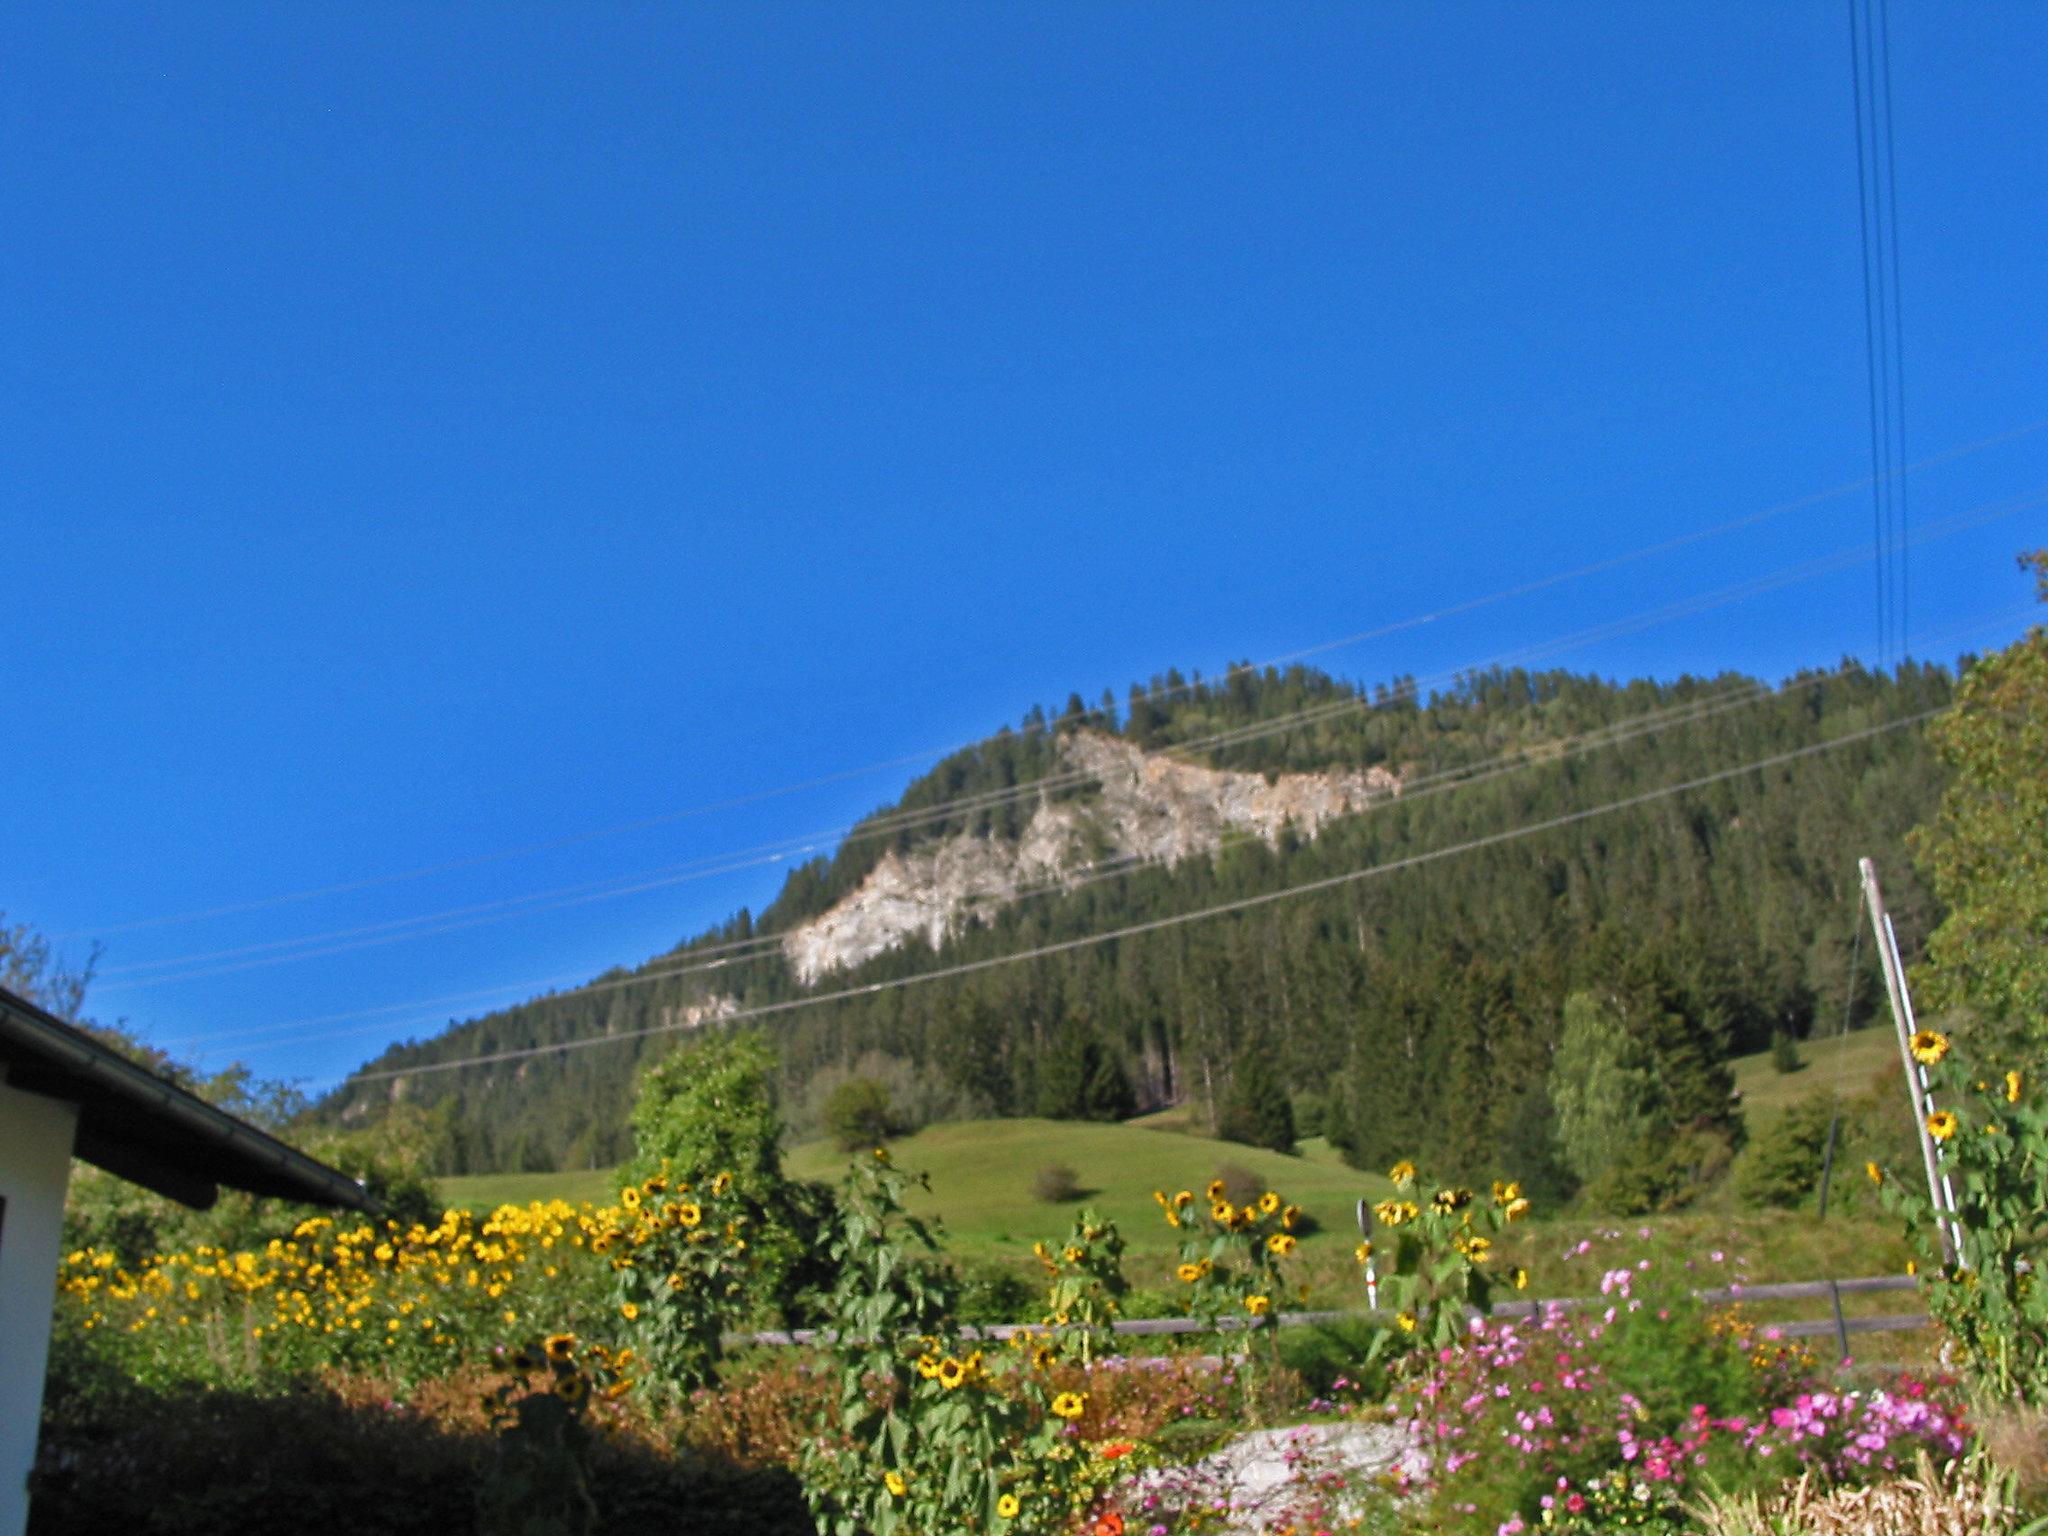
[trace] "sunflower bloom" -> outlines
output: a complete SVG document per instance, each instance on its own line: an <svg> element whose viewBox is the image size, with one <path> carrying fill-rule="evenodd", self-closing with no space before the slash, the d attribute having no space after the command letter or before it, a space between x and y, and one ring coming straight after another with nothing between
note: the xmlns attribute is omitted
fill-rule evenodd
<svg viewBox="0 0 2048 1536"><path fill-rule="evenodd" d="M882 1480L886 1489L893 1497L900 1498L904 1496L907 1490L907 1483L900 1473L892 1469L884 1472Z"/></svg>
<svg viewBox="0 0 2048 1536"><path fill-rule="evenodd" d="M1051 1405L1051 1410L1055 1416L1069 1420L1078 1419L1085 1412L1086 1400L1084 1394L1068 1391L1056 1395Z"/></svg>
<svg viewBox="0 0 2048 1536"><path fill-rule="evenodd" d="M1405 1187L1414 1182L1417 1173L1414 1163L1405 1159L1395 1164L1389 1171L1388 1177L1398 1187Z"/></svg>
<svg viewBox="0 0 2048 1536"><path fill-rule="evenodd" d="M1245 1298L1244 1304L1248 1312L1255 1317L1265 1316L1269 1311L1271 1304L1270 1297L1262 1294L1255 1294Z"/></svg>
<svg viewBox="0 0 2048 1536"><path fill-rule="evenodd" d="M1371 1241L1361 1241L1354 1249L1355 1260L1362 1265L1366 1263L1371 1259L1373 1252Z"/></svg>
<svg viewBox="0 0 2048 1536"><path fill-rule="evenodd" d="M702 1219L701 1209L696 1203L686 1202L674 1207L674 1218L678 1224L686 1229L697 1227Z"/></svg>
<svg viewBox="0 0 2048 1536"><path fill-rule="evenodd" d="M998 1498L996 1509L999 1517L1005 1519L1014 1519L1019 1512L1020 1504L1016 1494L1005 1493Z"/></svg>
<svg viewBox="0 0 2048 1536"><path fill-rule="evenodd" d="M622 1303L620 1310L623 1317L628 1321L635 1321L639 1314L639 1309L636 1303L629 1301Z"/></svg>
<svg viewBox="0 0 2048 1536"><path fill-rule="evenodd" d="M1926 1130L1938 1141L1944 1142L1952 1137L1959 1127L1958 1118L1951 1112L1943 1110L1930 1114L1926 1119Z"/></svg>
<svg viewBox="0 0 2048 1536"><path fill-rule="evenodd" d="M1281 1198L1276 1192L1269 1190L1262 1194L1258 1202L1259 1212L1266 1214L1271 1214L1279 1210L1283 1204Z"/></svg>
<svg viewBox="0 0 2048 1536"><path fill-rule="evenodd" d="M1292 1252L1297 1240L1285 1232L1272 1234L1268 1237L1266 1245L1269 1251L1277 1256L1285 1256Z"/></svg>
<svg viewBox="0 0 2048 1536"><path fill-rule="evenodd" d="M1944 1058L1950 1047L1948 1039L1938 1032L1930 1029L1922 1029L1910 1038L1909 1047L1913 1058L1924 1065L1934 1065Z"/></svg>
<svg viewBox="0 0 2048 1536"><path fill-rule="evenodd" d="M1222 1180L1218 1179L1210 1182L1206 1189L1207 1198L1214 1204L1222 1202L1225 1194L1225 1186Z"/></svg>
<svg viewBox="0 0 2048 1536"><path fill-rule="evenodd" d="M542 1344L548 1360L560 1362L572 1359L575 1350L576 1336L570 1333L560 1333L547 1336Z"/></svg>
<svg viewBox="0 0 2048 1536"><path fill-rule="evenodd" d="M2023 1076L2018 1070L2008 1070L2005 1075L2005 1097L2008 1103L2018 1103L2023 1090Z"/></svg>
<svg viewBox="0 0 2048 1536"><path fill-rule="evenodd" d="M1184 1283L1193 1284L1201 1278L1202 1270L1198 1264L1190 1263L1184 1263L1179 1265L1176 1271L1177 1278Z"/></svg>
<svg viewBox="0 0 2048 1536"><path fill-rule="evenodd" d="M1526 1289L1529 1279L1527 1269L1517 1266L1509 1271L1509 1278L1515 1290Z"/></svg>
<svg viewBox="0 0 2048 1536"><path fill-rule="evenodd" d="M1873 1161L1867 1160L1865 1166L1865 1172L1870 1181L1875 1185L1881 1186L1884 1179L1883 1170Z"/></svg>
<svg viewBox="0 0 2048 1536"><path fill-rule="evenodd" d="M639 1187L628 1185L621 1190L620 1198L622 1206L628 1210L635 1210L639 1208L642 1202L642 1192Z"/></svg>
<svg viewBox="0 0 2048 1536"><path fill-rule="evenodd" d="M1397 1314L1396 1321L1399 1327L1405 1332L1414 1332L1418 1326L1419 1320L1414 1312L1403 1310Z"/></svg>
<svg viewBox="0 0 2048 1536"><path fill-rule="evenodd" d="M949 1356L941 1361L935 1377L945 1389L951 1390L960 1386L965 1378L966 1368L961 1361Z"/></svg>

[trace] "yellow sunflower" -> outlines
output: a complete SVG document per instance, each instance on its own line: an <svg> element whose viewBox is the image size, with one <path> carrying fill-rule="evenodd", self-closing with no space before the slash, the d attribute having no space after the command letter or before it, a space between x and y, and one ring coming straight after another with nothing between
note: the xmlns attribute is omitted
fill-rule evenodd
<svg viewBox="0 0 2048 1536"><path fill-rule="evenodd" d="M999 1497L996 1508L999 1517L1005 1519L1014 1519L1018 1513L1020 1506L1017 1495L1006 1493Z"/></svg>
<svg viewBox="0 0 2048 1536"><path fill-rule="evenodd" d="M1235 1208L1227 1201L1219 1200L1212 1205L1212 1219L1219 1225L1230 1226L1235 1220Z"/></svg>
<svg viewBox="0 0 2048 1536"><path fill-rule="evenodd" d="M1184 1283L1193 1284L1201 1278L1202 1268L1196 1263L1182 1263L1176 1270L1177 1277Z"/></svg>
<svg viewBox="0 0 2048 1536"><path fill-rule="evenodd" d="M635 1321L639 1314L639 1309L636 1303L629 1301L622 1303L620 1310L624 1318L629 1321Z"/></svg>
<svg viewBox="0 0 2048 1536"><path fill-rule="evenodd" d="M884 1472L882 1480L887 1491L894 1497L900 1498L904 1496L907 1490L907 1483L901 1474L892 1469Z"/></svg>
<svg viewBox="0 0 2048 1536"><path fill-rule="evenodd" d="M1262 1294L1255 1294L1245 1298L1244 1304L1249 1313L1256 1317L1265 1315L1269 1312L1271 1304L1270 1297Z"/></svg>
<svg viewBox="0 0 2048 1536"><path fill-rule="evenodd" d="M1258 1202L1258 1206L1261 1213L1270 1215L1279 1210L1283 1203L1280 1196L1276 1192L1269 1190L1262 1194Z"/></svg>
<svg viewBox="0 0 2048 1536"><path fill-rule="evenodd" d="M674 1220L685 1229L694 1228L698 1226L702 1218L701 1208L694 1202L685 1202L673 1207Z"/></svg>
<svg viewBox="0 0 2048 1536"><path fill-rule="evenodd" d="M2018 1103L2023 1090L2023 1076L2018 1070L2008 1070L2005 1075L2005 1097L2008 1103Z"/></svg>
<svg viewBox="0 0 2048 1536"><path fill-rule="evenodd" d="M1296 1239L1287 1233L1273 1233L1268 1237L1266 1246L1270 1252L1278 1256L1287 1256L1296 1245Z"/></svg>
<svg viewBox="0 0 2048 1536"><path fill-rule="evenodd" d="M1959 1127L1959 1121L1953 1113L1944 1110L1931 1113L1926 1119L1926 1129L1936 1140L1945 1142L1954 1135Z"/></svg>
<svg viewBox="0 0 2048 1536"><path fill-rule="evenodd" d="M932 1354L926 1352L917 1359L916 1366L920 1376L928 1380L938 1377L941 1367L940 1359Z"/></svg>
<svg viewBox="0 0 2048 1536"><path fill-rule="evenodd" d="M715 1196L723 1196L731 1186L733 1176L728 1172L722 1171L711 1180L711 1193Z"/></svg>
<svg viewBox="0 0 2048 1536"><path fill-rule="evenodd" d="M1355 1260L1362 1265L1369 1261L1373 1253L1373 1248L1370 1241L1361 1241L1354 1249Z"/></svg>
<svg viewBox="0 0 2048 1536"><path fill-rule="evenodd" d="M1868 1179L1875 1185L1882 1185L1884 1178L1883 1170L1873 1161L1866 1159L1865 1170Z"/></svg>
<svg viewBox="0 0 2048 1536"><path fill-rule="evenodd" d="M951 1390L960 1386L965 1378L966 1368L960 1360L947 1356L939 1365L936 1378L945 1389Z"/></svg>
<svg viewBox="0 0 2048 1536"><path fill-rule="evenodd" d="M628 1210L635 1210L639 1208L642 1202L642 1192L639 1187L630 1185L623 1188L620 1195L621 1204Z"/></svg>
<svg viewBox="0 0 2048 1536"><path fill-rule="evenodd" d="M576 1343L576 1335L569 1333L558 1333L546 1337L543 1342L544 1351L548 1359L554 1361L567 1361L573 1357Z"/></svg>
<svg viewBox="0 0 2048 1536"><path fill-rule="evenodd" d="M1219 1203L1223 1201L1225 1194L1225 1185L1221 1179L1211 1181L1206 1190L1207 1197L1212 1203Z"/></svg>
<svg viewBox="0 0 2048 1536"><path fill-rule="evenodd" d="M1933 1065L1942 1060L1949 1050L1949 1040L1939 1032L1929 1029L1924 1029L1914 1033L1909 1042L1909 1048L1914 1059L1925 1065Z"/></svg>
<svg viewBox="0 0 2048 1536"><path fill-rule="evenodd" d="M1070 1420L1079 1418L1085 1410L1086 1400L1084 1394L1068 1391L1056 1395L1051 1405L1051 1410L1055 1416Z"/></svg>
<svg viewBox="0 0 2048 1536"><path fill-rule="evenodd" d="M1419 1320L1413 1311L1403 1310L1397 1314L1396 1321L1398 1326L1405 1332L1414 1332L1418 1325Z"/></svg>
<svg viewBox="0 0 2048 1536"><path fill-rule="evenodd" d="M1517 1266L1509 1271L1509 1279L1516 1290L1526 1289L1529 1281L1529 1275L1525 1268Z"/></svg>
<svg viewBox="0 0 2048 1536"><path fill-rule="evenodd" d="M1393 1166L1388 1176L1397 1187L1405 1187L1415 1180L1417 1171L1413 1162L1404 1159Z"/></svg>

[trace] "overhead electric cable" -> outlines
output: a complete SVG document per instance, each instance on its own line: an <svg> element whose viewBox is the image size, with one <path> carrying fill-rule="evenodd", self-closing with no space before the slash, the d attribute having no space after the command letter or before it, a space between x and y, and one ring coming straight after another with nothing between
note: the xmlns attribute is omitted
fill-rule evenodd
<svg viewBox="0 0 2048 1536"><path fill-rule="evenodd" d="M234 915L448 873L714 813L940 757L963 748L957 746L930 750L651 817L480 854L253 899L54 934L53 939L91 938ZM1502 601L1531 594L1750 527L1871 487L1871 479L1858 478L1676 537L1421 614L1253 663L1228 666L1220 680L1226 682L1240 672L1276 667L1461 616ZM2048 430L2048 417L1940 452L1898 472L1915 474ZM1138 694L1144 703L1177 696L1202 683L1161 684ZM1100 709L1084 711L1086 719L1100 716Z"/></svg>
<svg viewBox="0 0 2048 1536"><path fill-rule="evenodd" d="M1096 781L1097 773L1084 769L1060 773L922 809L898 811L791 839L633 875L322 935L249 947L268 950L291 944L321 944L287 953L201 965L217 956L184 956L104 973L113 980L105 990L129 990L263 968L481 926L511 918L629 896L781 862L822 849L836 839L854 843ZM1432 675L1427 681L1434 686L1511 662L1524 664L1722 606L1861 563L1872 555L1859 545L1674 603ZM1209 750L1299 728L1303 724L1375 707L1373 699L1352 695L1161 749L1168 753ZM1925 527L1912 542L1928 542L2048 503L2048 489L2013 500L1984 503ZM146 969L198 963L201 968L154 975L137 975ZM734 948L763 942L741 939Z"/></svg>
<svg viewBox="0 0 2048 1536"><path fill-rule="evenodd" d="M1935 708L1665 786L1395 860L1182 913L899 978L738 1009L719 1015L718 1024L742 1022L976 973L1270 905L1290 898L1352 884L1572 825L1855 744L1930 719L1944 711ZM397 1068L360 1071L330 1081L336 1086L384 1081L515 1061L649 1038L693 1027L677 1023L616 1032Z"/></svg>
<svg viewBox="0 0 2048 1536"><path fill-rule="evenodd" d="M1323 825L1401 806L1445 790L1469 787L1525 767L1546 766L1683 725L1701 723L1733 709L1779 697L1781 690L1752 684L1616 721L1572 737L1546 738L1492 758L1456 765L1405 783L1400 791L1369 806L1327 817ZM1145 870L1171 867L1168 860L1126 856L1079 867L1078 876L1055 878L1011 892L1005 905L1040 895L1067 893ZM716 970L757 957L752 955L693 963L721 945L682 956L686 964L643 968L630 979L648 984ZM248 1040L292 1031L306 1020L284 1024L184 1038L171 1044ZM310 1036L298 1034L281 1043L294 1045L377 1032L396 1026L383 1024ZM1808 687L1855 669L1854 662L1828 673L1803 675L1785 687ZM1232 831L1219 838L1217 851L1259 840L1259 833ZM781 931L761 936L763 946L780 946L785 936ZM551 1001L577 996L586 989L576 988L541 999ZM425 998L418 1004L397 1004L380 1011L399 1011L438 1000ZM514 989L491 988L488 996Z"/></svg>

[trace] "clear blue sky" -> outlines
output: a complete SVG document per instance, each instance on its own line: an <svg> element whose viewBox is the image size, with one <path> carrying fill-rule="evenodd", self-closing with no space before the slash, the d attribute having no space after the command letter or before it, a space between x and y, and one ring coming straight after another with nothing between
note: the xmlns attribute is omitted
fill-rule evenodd
<svg viewBox="0 0 2048 1536"><path fill-rule="evenodd" d="M117 8L66 2L15 9L0 45L0 527L8 560L0 700L11 735L0 815L0 911L105 953L92 1008L168 1043L632 963L777 888L773 866L283 963L167 962L634 874L835 825L894 796L912 768L415 879L150 928L127 925L563 838L967 740L1069 691L1291 651L1751 512L1867 473L1861 273L1846 21L1842 4L1560 5L225 5ZM2047 8L1899 1L1894 56L1909 448L1915 458L2048 418ZM1630 567L1328 656L1348 676L1428 675L1869 541L1869 499L1847 495ZM1861 567L1556 657L1611 674L1789 670L1875 649L1873 574ZM1912 552L1911 629L1939 657L2012 637L2028 593L2010 557L2048 534L2038 509ZM212 1044L272 1073L327 1077L463 1008L424 1006ZM2048 487L2047 431L1915 478L1916 523Z"/></svg>

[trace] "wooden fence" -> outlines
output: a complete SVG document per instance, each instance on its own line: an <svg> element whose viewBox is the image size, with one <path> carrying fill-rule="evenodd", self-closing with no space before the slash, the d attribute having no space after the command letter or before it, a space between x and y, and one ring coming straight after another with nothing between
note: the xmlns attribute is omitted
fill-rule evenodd
<svg viewBox="0 0 2048 1536"><path fill-rule="evenodd" d="M1918 1282L1906 1275L1732 1286L1694 1292L1699 1299L1712 1303L1818 1299L1831 1301L1833 1317L1772 1324L1784 1337L1812 1337L1912 1330L1928 1323L1925 1313L1903 1313L1845 1319L1840 1312L1841 1296L1916 1290ZM1554 1298L1499 1303L1490 1310L1494 1317L1527 1317L1607 1305L1606 1298ZM1135 1336L1181 1335L1211 1331L1208 1324L1193 1317L1122 1319L1113 1325L1117 1334ZM831 1336L816 1330L800 1329L728 1336L727 1345L807 1345ZM1329 1324L1389 1314L1379 1313L1339 1311L1285 1312L1274 1315L1280 1328ZM1003 1341L1020 1332L1039 1330L1027 1324L988 1324L962 1329L969 1338ZM1244 1320L1223 1319L1219 1326L1225 1330L1244 1328Z"/></svg>

